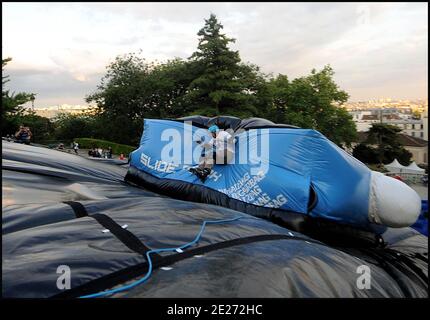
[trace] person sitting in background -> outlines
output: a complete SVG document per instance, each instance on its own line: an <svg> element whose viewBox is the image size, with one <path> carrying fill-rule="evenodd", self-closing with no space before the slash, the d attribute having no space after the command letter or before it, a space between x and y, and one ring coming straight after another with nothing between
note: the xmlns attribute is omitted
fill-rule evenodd
<svg viewBox="0 0 430 320"><path fill-rule="evenodd" d="M100 153L99 155L98 150L97 148L93 146L91 149L91 150L88 151L88 155L92 157L100 157Z"/></svg>
<svg viewBox="0 0 430 320"><path fill-rule="evenodd" d="M100 157L98 150L98 149L97 147L93 147L92 150L92 157L98 157L96 158Z"/></svg>
<svg viewBox="0 0 430 320"><path fill-rule="evenodd" d="M15 135L17 142L26 144L30 144L30 141L32 134L29 128L22 125L21 125Z"/></svg>
<svg viewBox="0 0 430 320"><path fill-rule="evenodd" d="M110 160L112 157L112 149L109 145L107 155Z"/></svg>

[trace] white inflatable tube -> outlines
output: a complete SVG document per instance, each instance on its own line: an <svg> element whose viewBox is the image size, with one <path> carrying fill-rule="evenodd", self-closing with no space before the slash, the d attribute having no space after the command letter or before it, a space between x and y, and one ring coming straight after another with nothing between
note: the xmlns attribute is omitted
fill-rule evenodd
<svg viewBox="0 0 430 320"><path fill-rule="evenodd" d="M421 211L421 197L411 188L407 184L378 172L372 171L371 175L369 207L369 220L372 222L390 227L406 227L415 223Z"/></svg>

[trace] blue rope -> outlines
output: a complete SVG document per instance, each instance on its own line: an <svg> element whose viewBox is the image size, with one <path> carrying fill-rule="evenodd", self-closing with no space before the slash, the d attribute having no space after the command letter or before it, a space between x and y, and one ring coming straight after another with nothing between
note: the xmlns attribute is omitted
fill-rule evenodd
<svg viewBox="0 0 430 320"><path fill-rule="evenodd" d="M100 297L128 290L143 283L151 277L152 271L152 262L150 254L155 253L176 251L185 249L199 242L207 224L218 224L236 221L244 217L237 217L232 219L216 220L205 220L202 225L200 230L194 240L179 247L173 248L168 248L154 249L147 251L146 256L148 263L148 270L145 276L138 280L127 285L119 287L115 289L110 290L92 294L81 296L78 298L93 298Z"/></svg>

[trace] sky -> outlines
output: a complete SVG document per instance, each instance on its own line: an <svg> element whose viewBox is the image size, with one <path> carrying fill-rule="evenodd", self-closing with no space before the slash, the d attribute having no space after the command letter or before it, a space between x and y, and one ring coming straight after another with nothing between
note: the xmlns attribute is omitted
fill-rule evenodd
<svg viewBox="0 0 430 320"><path fill-rule="evenodd" d="M215 13L222 24L227 35L237 39L231 48L239 51L242 61L258 64L263 72L274 75L285 74L291 79L308 75L313 68L320 69L328 63L334 68L337 85L350 94L350 101L362 101L381 98L406 99L428 98L428 3L273 3L254 2L220 3L215 2L197 3L188 2L162 3L8 3L2 2L2 57L13 57L4 72L11 76L6 88L18 92L23 91L37 93L35 108L64 104L85 105L84 97L95 91L108 65L116 56L134 52L149 61L163 61L177 57L187 59L196 49L198 41L197 33L211 13Z"/></svg>

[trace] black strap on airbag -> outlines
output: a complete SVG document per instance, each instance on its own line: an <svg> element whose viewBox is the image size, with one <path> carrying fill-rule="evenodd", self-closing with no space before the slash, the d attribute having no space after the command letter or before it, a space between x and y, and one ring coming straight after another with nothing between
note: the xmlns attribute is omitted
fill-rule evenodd
<svg viewBox="0 0 430 320"><path fill-rule="evenodd" d="M323 245L322 243L311 239L281 234L265 234L234 239L215 243L188 250L181 253L177 253L166 256L152 256L152 266L154 270L194 256L204 254L209 252L234 246L264 241L283 240L300 240ZM76 298L81 296L99 292L113 287L135 278L141 276L147 272L148 268L147 262L143 262L114 272L93 280L81 285L55 295L54 298Z"/></svg>
<svg viewBox="0 0 430 320"><path fill-rule="evenodd" d="M72 207L73 210L76 216L76 218L81 218L89 215L85 208L80 202L72 201L64 201L63 203L67 204Z"/></svg>
<svg viewBox="0 0 430 320"><path fill-rule="evenodd" d="M145 255L147 251L152 250L145 245L132 233L126 229L123 228L112 219L108 216L104 214L97 213L88 216L93 218L114 235L125 245L130 249L137 253L142 254L140 255ZM157 253L153 256L159 256Z"/></svg>
<svg viewBox="0 0 430 320"><path fill-rule="evenodd" d="M84 206L80 202L72 201L66 201L63 203L70 205L74 211L77 218L80 218L86 216L93 218L101 225L105 228L109 230L112 234L126 246L133 251L144 256L145 256L147 251L151 250L139 240L139 238L129 231L123 228L111 218L105 214L97 213L89 215ZM153 255L158 257L158 254Z"/></svg>

